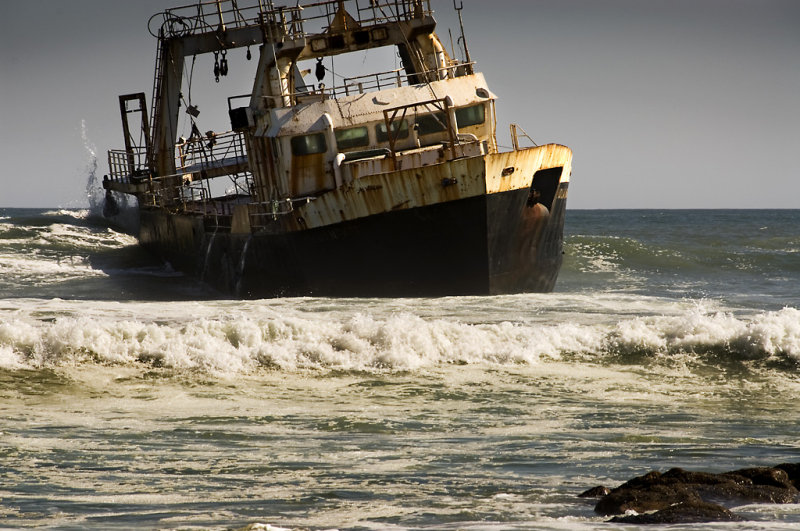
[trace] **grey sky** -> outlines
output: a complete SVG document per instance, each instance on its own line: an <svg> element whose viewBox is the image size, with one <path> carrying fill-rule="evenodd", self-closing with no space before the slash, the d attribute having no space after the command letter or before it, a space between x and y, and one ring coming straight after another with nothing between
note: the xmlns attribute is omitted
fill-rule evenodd
<svg viewBox="0 0 800 531"><path fill-rule="evenodd" d="M598 0L484 1L464 0L464 18L470 52L498 97L498 140L509 146L508 123L517 122L539 143L556 142L570 146L575 153L569 208L800 208L800 0ZM0 47L0 206L84 207L88 157L81 135L81 122L85 121L88 138L97 148L100 175L107 172L105 151L123 146L116 96L132 92L151 92L155 42L146 29L147 18L164 8L191 2L156 0L28 0L24 2L0 0L0 19L4 21ZM204 120L223 129L225 97L248 91L254 62L246 63L243 50L230 52L231 76L217 85L212 80L210 62L197 61L194 84ZM448 25L457 37L451 0L433 0L442 40L449 45Z"/></svg>

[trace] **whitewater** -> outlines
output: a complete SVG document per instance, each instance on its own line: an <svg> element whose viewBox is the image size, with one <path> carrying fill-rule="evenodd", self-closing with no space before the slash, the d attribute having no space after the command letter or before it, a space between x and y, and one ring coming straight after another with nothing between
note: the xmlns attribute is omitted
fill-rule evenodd
<svg viewBox="0 0 800 531"><path fill-rule="evenodd" d="M96 209L0 209L0 463L5 474L0 487L0 527L68 529L229 529L274 527L296 529L612 529L578 493L599 484L614 486L643 473L677 467L714 472L800 460L800 231L800 210L567 211L564 264L555 293L418 299L356 299L302 298L243 301L227 299L149 256L124 229L105 221ZM800 523L800 505L750 505L731 507L748 521L710 525L720 529L795 529Z"/></svg>

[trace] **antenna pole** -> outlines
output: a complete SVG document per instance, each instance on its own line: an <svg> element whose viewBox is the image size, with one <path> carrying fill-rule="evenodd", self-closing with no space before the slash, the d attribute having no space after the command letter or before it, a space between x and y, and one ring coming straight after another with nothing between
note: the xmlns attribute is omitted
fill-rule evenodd
<svg viewBox="0 0 800 531"><path fill-rule="evenodd" d="M464 48L465 60L467 64L467 69L470 74L474 73L471 63L471 58L468 49L464 31L463 21L462 14L463 6L463 2L458 3L457 5L456 0L453 0L454 8L457 11L459 20L461 35L461 39Z"/></svg>

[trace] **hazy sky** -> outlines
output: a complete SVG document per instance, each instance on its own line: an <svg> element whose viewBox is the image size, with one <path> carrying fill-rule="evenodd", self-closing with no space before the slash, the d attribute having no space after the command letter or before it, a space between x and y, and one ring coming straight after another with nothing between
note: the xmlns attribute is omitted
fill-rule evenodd
<svg viewBox="0 0 800 531"><path fill-rule="evenodd" d="M573 176L568 206L579 208L800 208L800 0L464 0L464 19L470 52L498 97L498 140L510 146L508 124L518 122L537 143L558 142L574 150ZM107 173L106 150L123 148L117 95L142 91L150 98L156 43L145 28L149 16L167 7L191 2L156 0L0 0L0 162L0 207L82 207L87 204L85 189L90 156L81 134L84 122L89 147L96 147L100 175ZM193 88L201 102L201 129L214 118L213 105L225 112L226 96L248 92L255 61L245 62L243 50L229 52L231 75L216 86L211 75L211 62L197 60ZM452 0L433 0L442 40L449 45L448 25L457 37ZM256 0L238 0L241 6Z"/></svg>

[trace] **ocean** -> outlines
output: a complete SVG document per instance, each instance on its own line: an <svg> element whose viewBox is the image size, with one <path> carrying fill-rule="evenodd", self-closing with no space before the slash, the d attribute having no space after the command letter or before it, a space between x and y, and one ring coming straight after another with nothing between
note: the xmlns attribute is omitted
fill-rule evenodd
<svg viewBox="0 0 800 531"><path fill-rule="evenodd" d="M592 510L595 501L576 497L584 490L602 484L613 488L633 476L674 467L714 472L800 460L800 210L567 210L564 265L554 294L417 299L354 299L302 298L247 301L224 299L143 252L134 238L108 225L93 210L0 209L0 527L67 529L376 529L383 530L618 529ZM800 505L743 504L731 508L747 522L703 525L703 529L798 529Z"/></svg>

